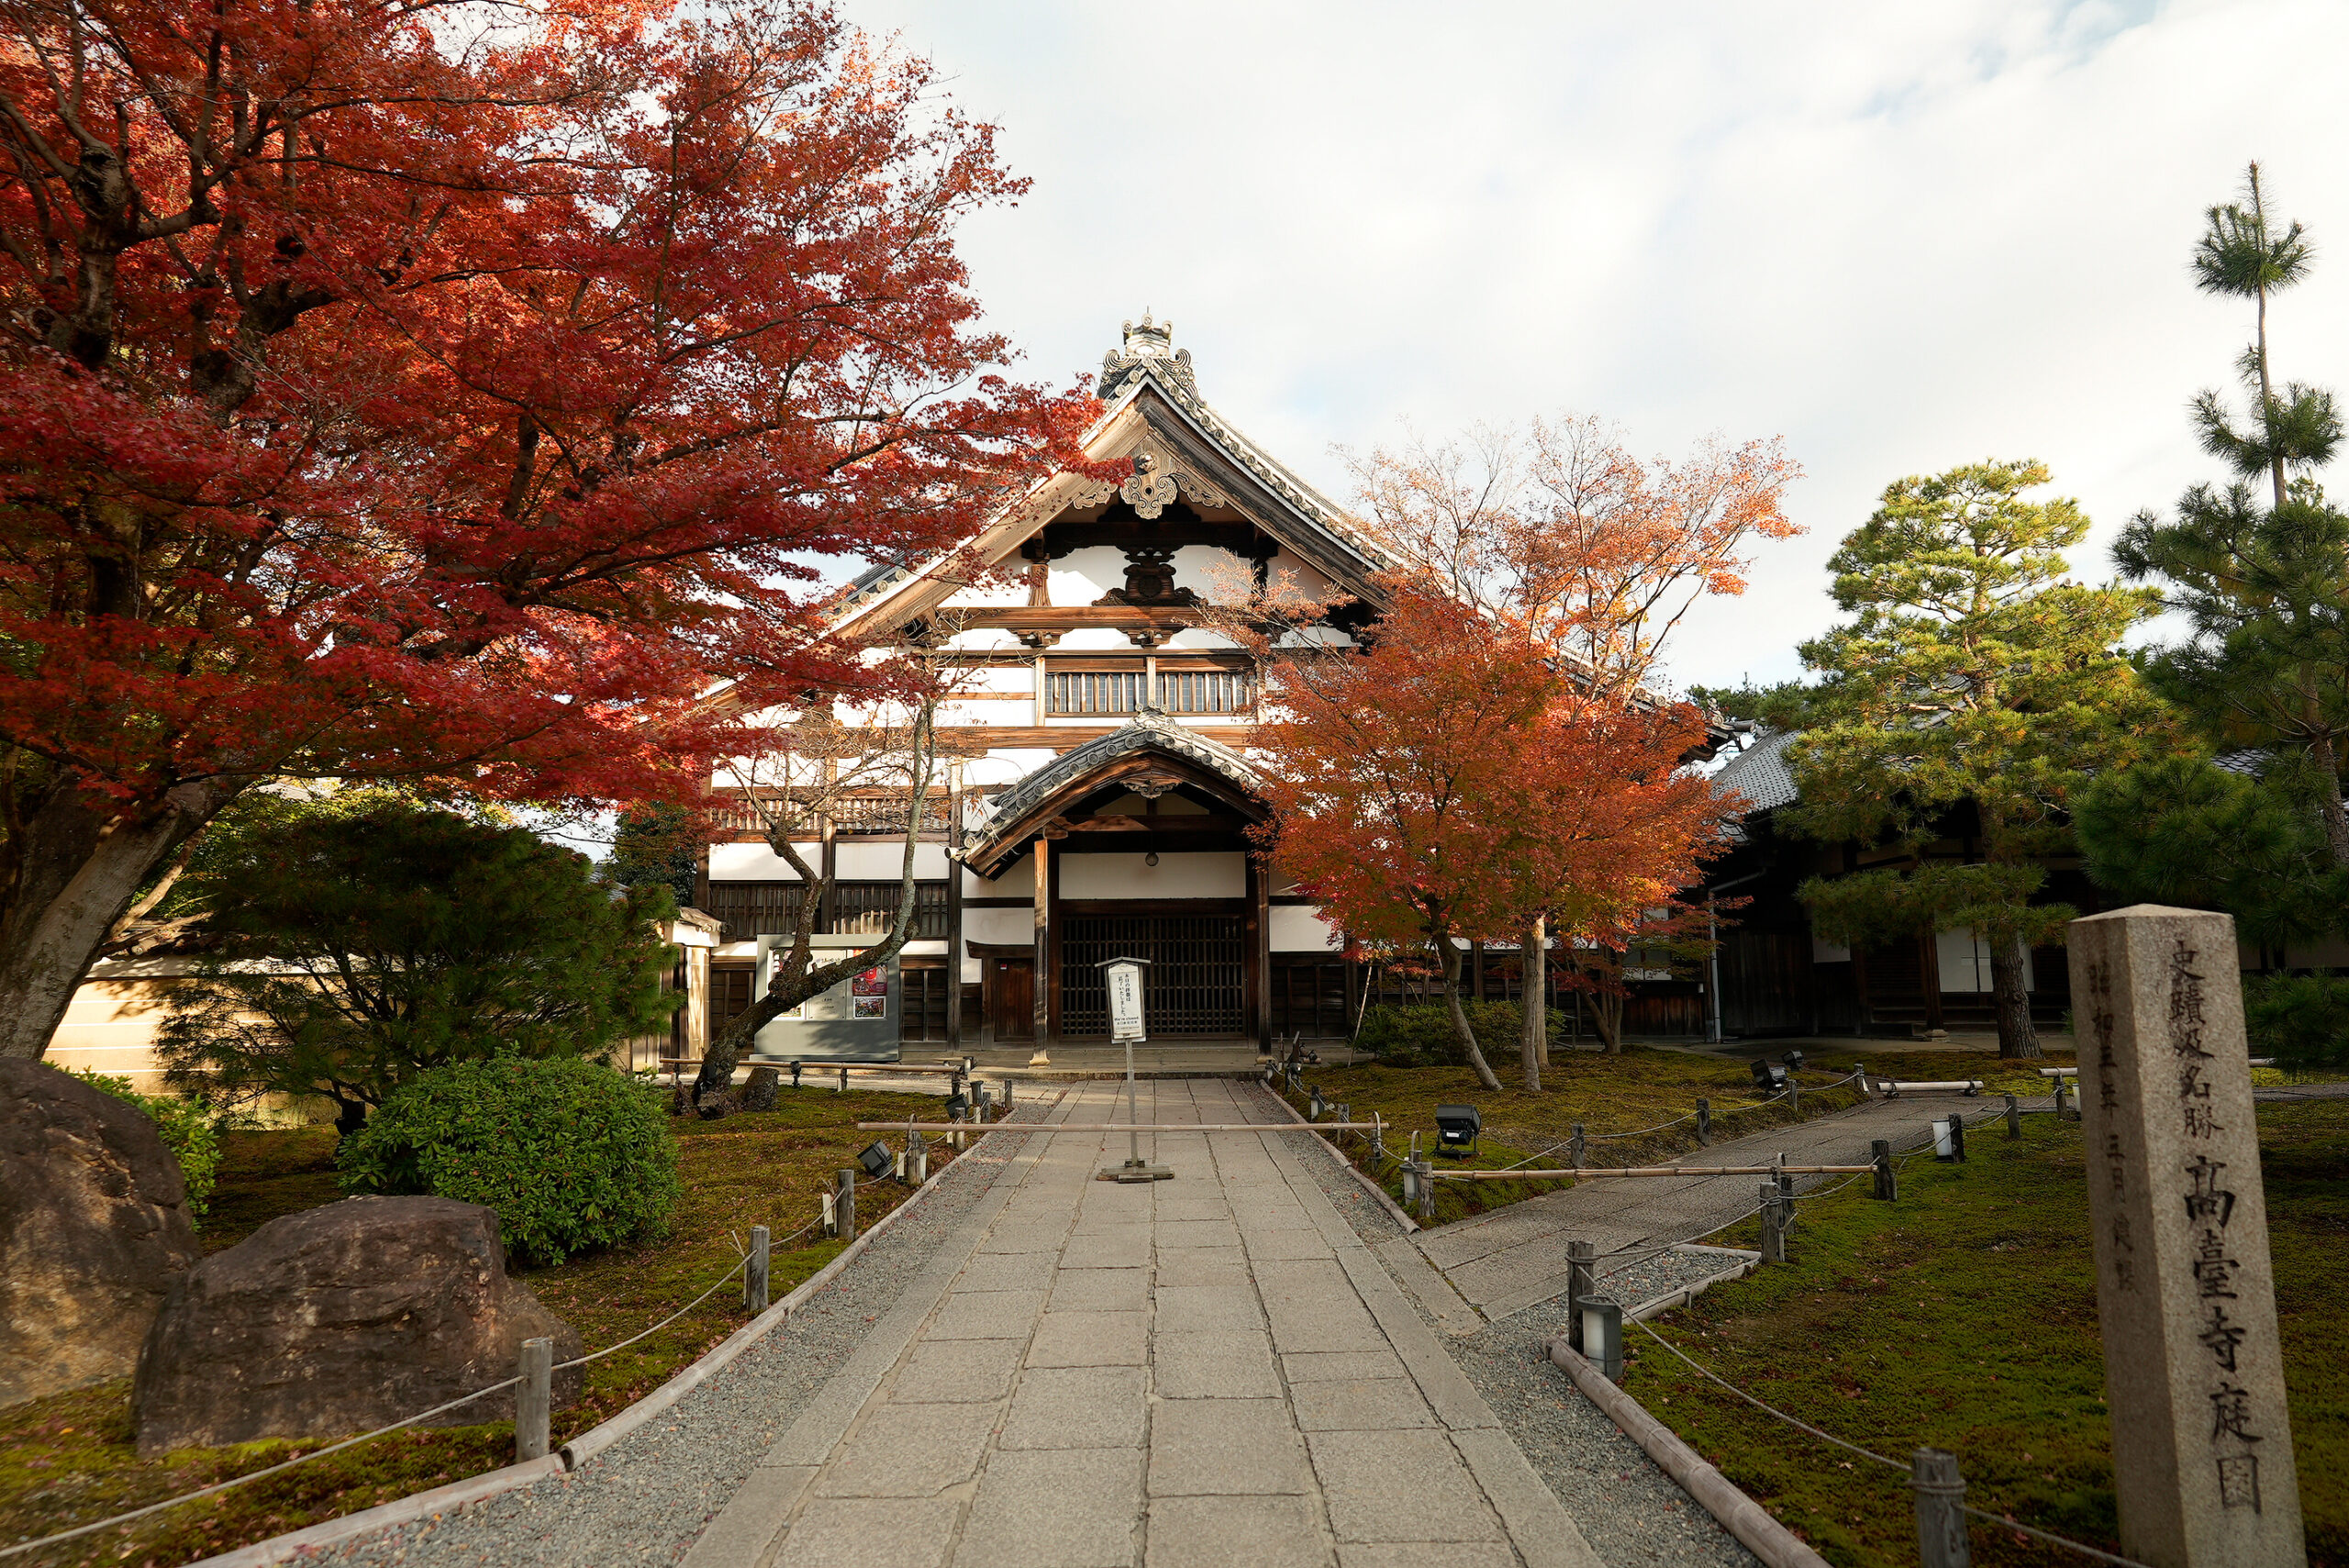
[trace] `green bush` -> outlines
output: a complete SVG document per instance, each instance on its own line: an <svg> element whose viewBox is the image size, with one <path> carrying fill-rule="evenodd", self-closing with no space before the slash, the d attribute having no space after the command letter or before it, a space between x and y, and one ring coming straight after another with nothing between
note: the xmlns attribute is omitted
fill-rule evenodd
<svg viewBox="0 0 2349 1568"><path fill-rule="evenodd" d="M1446 1006L1440 1000L1424 1004L1375 1006L1367 1009L1356 1041L1360 1048L1375 1052L1383 1064L1408 1067L1464 1064L1466 1059ZM1523 1025L1522 1006L1514 1003L1464 1000L1463 1006L1481 1050L1490 1062L1499 1059L1515 1060L1520 1048ZM1550 1009L1547 1025L1553 1051L1567 1039L1568 1020L1563 1011Z"/></svg>
<svg viewBox="0 0 2349 1568"><path fill-rule="evenodd" d="M573 1253L659 1232L680 1195L676 1151L655 1091L601 1062L565 1058L500 1057L434 1067L394 1091L363 1127L343 1140L336 1157L344 1191L353 1194L427 1194L495 1208L508 1250L534 1262L557 1263Z"/></svg>
<svg viewBox="0 0 2349 1568"><path fill-rule="evenodd" d="M2270 974L2248 978L2243 990L2246 1024L2253 1055L2276 1057L2279 1068L2302 1071L2349 1067L2349 976Z"/></svg>
<svg viewBox="0 0 2349 1568"><path fill-rule="evenodd" d="M210 1118L201 1106L175 1097L149 1095L137 1092L128 1079L83 1070L72 1075L107 1094L135 1106L156 1123L162 1141L179 1165L187 1192L185 1207L193 1224L198 1224L214 1189L222 1155L218 1138Z"/></svg>

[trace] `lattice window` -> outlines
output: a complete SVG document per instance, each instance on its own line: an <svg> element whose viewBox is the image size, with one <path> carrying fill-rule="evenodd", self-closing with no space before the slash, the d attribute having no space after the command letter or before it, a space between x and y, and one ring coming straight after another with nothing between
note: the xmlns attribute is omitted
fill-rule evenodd
<svg viewBox="0 0 2349 1568"><path fill-rule="evenodd" d="M1097 964L1110 958L1128 956L1152 960L1144 975L1145 1024L1152 1038L1237 1035L1245 1031L1244 930L1241 916L1067 916L1062 943L1062 1034L1074 1038L1107 1036L1108 1028L1106 984Z"/></svg>
<svg viewBox="0 0 2349 1568"><path fill-rule="evenodd" d="M1159 706L1166 712L1177 714L1233 714L1248 708L1252 695L1250 683L1244 672L1221 669L1162 670L1159 674Z"/></svg>
<svg viewBox="0 0 2349 1568"><path fill-rule="evenodd" d="M885 936L895 922L902 884L896 881L881 882L841 882L836 886L836 913L829 929L835 933L875 936ZM916 907L908 930L911 940L941 940L947 935L947 884L942 880L915 884Z"/></svg>
<svg viewBox="0 0 2349 1568"><path fill-rule="evenodd" d="M1048 672L1046 679L1046 713L1060 716L1122 715L1139 712L1146 688L1144 673L1140 670L1110 671Z"/></svg>

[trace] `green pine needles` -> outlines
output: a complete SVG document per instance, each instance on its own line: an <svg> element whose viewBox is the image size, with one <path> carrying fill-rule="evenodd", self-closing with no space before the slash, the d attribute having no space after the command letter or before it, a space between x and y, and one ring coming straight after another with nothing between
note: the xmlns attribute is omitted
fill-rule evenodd
<svg viewBox="0 0 2349 1568"><path fill-rule="evenodd" d="M212 846L190 873L183 897L199 910L192 933L206 951L195 978L177 995L156 1048L175 1088L220 1105L245 1105L273 1095L331 1100L346 1136L404 1082L438 1065L499 1055L528 1058L597 1055L627 1037L664 1030L678 998L662 989L672 953L658 927L674 912L668 888L654 881L623 892L603 879L584 858L523 829L484 822L378 793L316 804L276 802Z"/></svg>

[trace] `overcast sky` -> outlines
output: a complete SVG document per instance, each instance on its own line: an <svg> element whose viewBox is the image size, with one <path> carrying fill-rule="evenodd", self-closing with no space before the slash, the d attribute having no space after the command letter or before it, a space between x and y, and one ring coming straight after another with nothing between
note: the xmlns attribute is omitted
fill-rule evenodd
<svg viewBox="0 0 2349 1568"><path fill-rule="evenodd" d="M1749 592L1689 626L1671 669L1683 684L1795 674L1794 642L1831 622L1822 562L1892 478L1988 457L2040 457L2099 525L2075 570L2102 578L2106 539L2131 515L2214 473L2194 446L2184 406L2197 388L2224 382L2251 327L2245 308L2196 293L2186 268L2206 206L2232 195L2247 158L2261 158L2279 206L2328 245L2315 280L2283 299L2270 318L2279 373L2349 389L2349 7L2335 0L2052 5L1966 0L1857 4L1116 4L999 0L841 0L849 18L939 62L965 110L999 122L1007 161L1036 183L1027 201L971 225L963 247L994 323L1024 345L1028 373L1056 382L1097 368L1122 320L1152 309L1193 351L1204 396L1341 503L1349 486L1333 450L1558 410L1605 415L1642 451L1679 452L1702 435L1782 435L1809 474L1789 498L1807 537L1765 549Z"/></svg>

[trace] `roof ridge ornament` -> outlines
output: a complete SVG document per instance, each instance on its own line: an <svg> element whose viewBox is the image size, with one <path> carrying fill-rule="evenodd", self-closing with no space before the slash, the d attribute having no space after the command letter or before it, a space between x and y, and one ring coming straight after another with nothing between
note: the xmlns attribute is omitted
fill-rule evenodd
<svg viewBox="0 0 2349 1568"><path fill-rule="evenodd" d="M1195 397L1197 392L1189 350L1174 350L1172 346L1173 323L1155 323L1147 310L1140 324L1128 320L1121 324L1121 347L1105 353L1097 395L1104 402L1111 401L1145 371L1153 371Z"/></svg>

